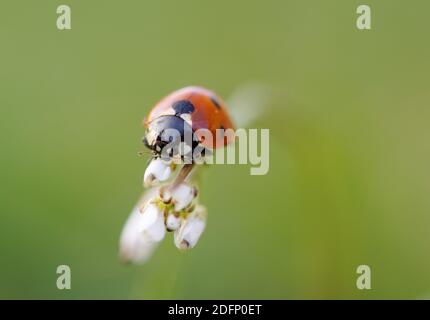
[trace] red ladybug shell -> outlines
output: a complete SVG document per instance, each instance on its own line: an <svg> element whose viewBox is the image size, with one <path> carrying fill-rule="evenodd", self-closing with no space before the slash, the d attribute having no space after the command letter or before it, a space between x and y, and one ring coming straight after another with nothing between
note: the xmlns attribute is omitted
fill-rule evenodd
<svg viewBox="0 0 430 320"><path fill-rule="evenodd" d="M197 134L201 144L206 147L211 148L215 147L217 148L222 147L234 141L234 136L230 135L226 135L223 139L216 139L216 129L234 129L233 125L228 114L223 101L213 92L204 88L195 86L191 86L177 90L165 97L154 106L147 117L144 122L145 128L153 120L161 116L172 115L181 116L185 121L189 123L194 131L198 129L207 129L212 133L213 141L208 141L203 139ZM178 115L178 106L183 109L186 108L185 113Z"/></svg>

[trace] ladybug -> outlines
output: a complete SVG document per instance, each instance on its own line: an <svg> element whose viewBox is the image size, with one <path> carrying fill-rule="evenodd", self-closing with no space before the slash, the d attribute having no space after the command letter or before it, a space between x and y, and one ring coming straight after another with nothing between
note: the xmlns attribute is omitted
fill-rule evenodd
<svg viewBox="0 0 430 320"><path fill-rule="evenodd" d="M235 129L227 111L224 102L213 92L205 88L194 86L190 86L175 91L165 97L154 106L144 121L144 125L146 132L143 141L146 147L150 149L155 157L160 157L163 149L168 143L177 145L183 142L189 146L188 150L194 151L197 148L202 148L204 154L212 149L222 147L234 141L234 136L228 135L217 139L217 129ZM205 135L198 131L200 129L207 129L212 135L212 139L206 139ZM166 134L169 130L167 129L173 129L178 132L177 136L173 138L170 134ZM169 154L169 158L177 155L172 147ZM187 137L192 137L192 141L186 141ZM183 160L184 155L180 154Z"/></svg>

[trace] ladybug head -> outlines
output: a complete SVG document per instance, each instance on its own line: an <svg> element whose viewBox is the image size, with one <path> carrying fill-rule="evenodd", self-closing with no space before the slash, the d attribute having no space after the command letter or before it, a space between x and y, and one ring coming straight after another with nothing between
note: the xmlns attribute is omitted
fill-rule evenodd
<svg viewBox="0 0 430 320"><path fill-rule="evenodd" d="M146 133L143 139L144 145L153 152L155 157L160 157L164 160L168 160L172 158L178 158L183 159L186 157L192 157L192 152L199 142L194 135L191 126L180 117L171 115L164 116L161 116L148 123Z"/></svg>

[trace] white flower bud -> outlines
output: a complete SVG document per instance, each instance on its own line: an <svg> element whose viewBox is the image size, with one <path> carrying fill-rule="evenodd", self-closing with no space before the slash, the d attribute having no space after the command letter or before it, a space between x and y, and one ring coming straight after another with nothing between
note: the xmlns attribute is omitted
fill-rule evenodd
<svg viewBox="0 0 430 320"><path fill-rule="evenodd" d="M159 196L161 200L165 203L169 203L170 202L172 197L170 189L168 186L164 186L159 189Z"/></svg>
<svg viewBox="0 0 430 320"><path fill-rule="evenodd" d="M139 222L143 217L137 205L133 210L128 219L123 229L120 237L119 252L120 258L123 262L144 263L151 257L152 253L157 245L157 242L152 242L148 241L138 229Z"/></svg>
<svg viewBox="0 0 430 320"><path fill-rule="evenodd" d="M190 249L194 247L197 243L206 226L206 221L207 217L206 210L202 205L198 205L195 211L188 216L186 220L182 223L181 227L175 232L174 237L174 241L176 246L180 249Z"/></svg>
<svg viewBox="0 0 430 320"><path fill-rule="evenodd" d="M169 164L167 164L159 158L155 159L153 159L148 166L145 172L144 177L144 184L147 188L147 186L151 186L156 184L159 182L165 181L169 178L171 173L171 169Z"/></svg>
<svg viewBox="0 0 430 320"><path fill-rule="evenodd" d="M152 207L148 207L147 212L145 209L145 214L141 213L140 208L143 205L147 204L151 198L155 196L158 191L154 188L147 191L132 211L124 226L120 237L119 248L119 256L123 262L144 263L151 257L152 253L159 243L156 240L162 239L164 235L164 231L163 220L161 219L163 230L162 232L159 228L159 216L154 216L154 211Z"/></svg>
<svg viewBox="0 0 430 320"><path fill-rule="evenodd" d="M170 213L167 218L166 223L166 227L168 231L173 231L177 230L180 226L181 221L180 217Z"/></svg>
<svg viewBox="0 0 430 320"><path fill-rule="evenodd" d="M157 205L152 203L148 203L141 209L142 218L137 221L137 227L138 229L148 241L153 242L158 242L162 240L165 236L164 215L163 213Z"/></svg>
<svg viewBox="0 0 430 320"><path fill-rule="evenodd" d="M172 190L172 197L174 205L174 210L176 211L180 211L184 209L189 206L195 197L196 197L197 193L196 189L188 184L182 183Z"/></svg>

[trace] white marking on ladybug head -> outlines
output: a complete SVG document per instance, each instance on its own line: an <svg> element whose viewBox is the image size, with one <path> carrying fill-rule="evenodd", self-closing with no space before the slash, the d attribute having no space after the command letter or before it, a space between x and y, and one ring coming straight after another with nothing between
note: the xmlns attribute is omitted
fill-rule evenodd
<svg viewBox="0 0 430 320"><path fill-rule="evenodd" d="M157 133L153 130L148 130L145 135L145 137L146 141L149 146L154 146L157 138Z"/></svg>

